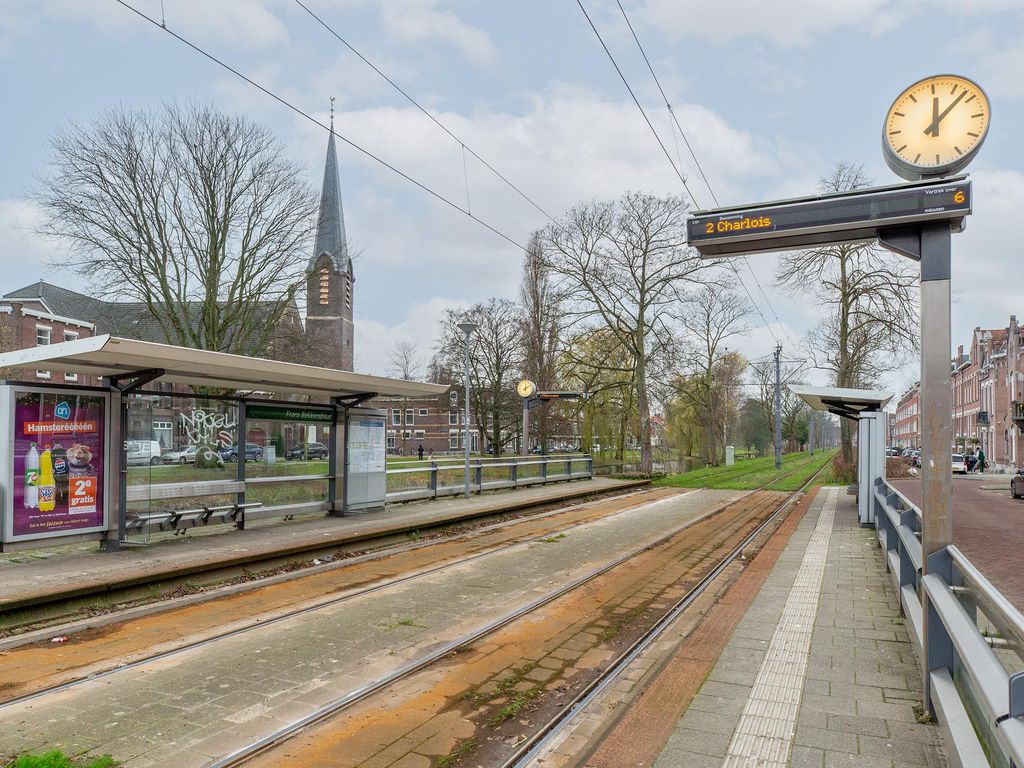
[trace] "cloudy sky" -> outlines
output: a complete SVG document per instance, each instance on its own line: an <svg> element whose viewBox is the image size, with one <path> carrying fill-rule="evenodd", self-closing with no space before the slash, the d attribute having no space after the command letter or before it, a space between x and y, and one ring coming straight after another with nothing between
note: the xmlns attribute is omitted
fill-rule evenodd
<svg viewBox="0 0 1024 768"><path fill-rule="evenodd" d="M1009 313L1024 314L1018 227L1024 216L1024 155L1012 142L1024 132L1024 0L720 0L622 0L721 205L807 194L836 161L860 163L879 184L896 181L880 157L882 115L903 87L926 75L950 71L976 79L989 91L994 117L988 141L972 167L976 212L954 244L953 344L969 342L972 327L1005 327ZM308 0L307 5L551 215L557 216L579 200L616 197L626 190L680 193L680 183L573 0ZM269 125L318 187L327 137L322 131L110 0L4 0L0 6L0 77L6 115L0 126L0 292L41 279L81 289L73 270L46 266L46 261L74 258L32 234L38 215L29 196L48 164L50 134L69 121L87 121L107 104L156 105L165 100L199 98ZM356 259L357 370L383 374L393 344L404 339L430 347L443 309L516 293L522 251L342 143L339 152L347 229ZM332 95L337 101L336 131L461 205L466 201L462 149L291 0L126 0L166 25L324 121ZM752 358L770 352L775 334L791 350L815 320L816 307L773 286L774 255L749 259L768 300L745 269L740 272L773 328L758 327L737 345ZM614 0L583 1L671 153L680 140ZM470 157L467 166L471 212L520 244L548 220ZM681 160L698 206L710 207L710 196L686 153ZM915 378L910 367L891 376L890 386L901 388Z"/></svg>

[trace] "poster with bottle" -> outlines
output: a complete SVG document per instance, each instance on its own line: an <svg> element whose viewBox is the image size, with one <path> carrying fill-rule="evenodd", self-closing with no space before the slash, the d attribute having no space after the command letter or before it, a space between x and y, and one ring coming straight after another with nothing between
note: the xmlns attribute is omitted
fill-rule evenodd
<svg viewBox="0 0 1024 768"><path fill-rule="evenodd" d="M16 390L14 398L12 501L13 505L11 534L17 538L102 528L104 524L104 473L106 410L107 399L102 395L55 390L51 391Z"/></svg>

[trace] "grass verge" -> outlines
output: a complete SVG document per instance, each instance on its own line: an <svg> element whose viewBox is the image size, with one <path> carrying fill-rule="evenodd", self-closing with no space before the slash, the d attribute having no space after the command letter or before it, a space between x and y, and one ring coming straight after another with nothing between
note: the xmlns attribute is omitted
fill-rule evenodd
<svg viewBox="0 0 1024 768"><path fill-rule="evenodd" d="M739 490L751 490L765 486L771 490L796 490L819 469L834 458L835 450L818 451L812 458L805 451L783 455L781 469L775 470L773 456L738 461L732 466L707 467L690 472L655 480L653 484L657 486L713 488Z"/></svg>

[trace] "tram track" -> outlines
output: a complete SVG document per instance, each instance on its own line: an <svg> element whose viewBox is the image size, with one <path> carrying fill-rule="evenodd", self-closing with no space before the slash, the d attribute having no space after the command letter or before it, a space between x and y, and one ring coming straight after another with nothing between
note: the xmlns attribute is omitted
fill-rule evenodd
<svg viewBox="0 0 1024 768"><path fill-rule="evenodd" d="M593 680L539 730L517 747L515 753L502 764L501 768L528 768L558 736L571 726L577 717L629 669L630 665L655 643L740 555L781 516L784 510L796 501L829 464L824 464L796 491L786 500L772 516L762 522L752 531L724 558L679 600L646 632L638 638L613 661L604 672Z"/></svg>
<svg viewBox="0 0 1024 768"><path fill-rule="evenodd" d="M147 655L128 663L17 696L0 703L0 711L22 704L34 706L47 696L61 694L90 683L212 645L258 629L310 614L338 604L474 562L488 555L545 540L555 531L573 531L596 521L614 518L688 495L692 490L682 493L665 490L666 496L648 502L651 491L626 499L621 497L577 506L587 519L567 519L567 509L548 512L552 520L528 521L546 526L542 530L499 546L492 546L469 556L458 558L346 593L268 618L257 618L251 624L158 653ZM629 551L546 594L437 647L432 652L393 669L391 673L353 690L307 717L291 723L287 734L273 733L211 765L234 765L239 764L319 722L351 708L398 681L402 680L458 651L485 639L520 619L581 588L646 552L656 550L687 529L712 519L725 518L721 513L731 507L729 503L718 504L654 540ZM591 508L631 502L628 507L611 512ZM516 520L497 527L515 528L524 521ZM0 697L5 686L0 679Z"/></svg>
<svg viewBox="0 0 1024 768"><path fill-rule="evenodd" d="M207 764L204 768L229 768L253 762L258 766L279 764L281 750L298 734L309 731L363 702L369 702L373 696L418 673L428 669L443 659L482 640L534 613L541 607L560 599L643 554L661 547L693 526L687 525L666 535L656 542L628 553L585 577L565 585L536 603L526 605L431 654L405 666L367 688L353 692L271 734L265 736L223 758ZM621 654L564 709L534 736L517 747L515 754L502 764L505 768L525 766L536 748L541 749L547 737L554 738L572 719L576 711L581 710L627 667L629 663L647 648L755 541L769 529L820 473L820 468L801 488L791 493L749 531L702 575L698 582L673 604L671 608ZM288 764L296 766L318 764L296 760L294 755L288 755ZM706 515L694 525L725 514L722 510L714 515ZM744 516L740 516L722 523L723 530Z"/></svg>
<svg viewBox="0 0 1024 768"><path fill-rule="evenodd" d="M15 686L0 675L0 711L90 683L152 663L172 658L232 638L354 600L428 576L468 564L502 551L529 545L553 534L563 534L599 520L612 519L679 498L692 490L660 492L654 499L648 499L651 491L576 505L527 520L508 521L484 529L483 534L498 533L499 542L484 542L480 531L434 542L421 542L381 553L378 557L368 556L364 562L389 559L444 545L469 544L473 554L446 558L441 552L437 564L421 568L407 569L400 575L378 579L368 586L353 588L333 597L313 601L301 607L272 613L253 611L249 621L229 631L219 632L191 642L185 642L161 652L144 654L127 662L118 663L55 684L42 686L17 695L10 695ZM323 573L357 567L360 562L342 561L330 565ZM34 647L51 656L56 650L46 638L36 643ZM294 584L311 576L300 572L280 581ZM540 528L530 535L516 535L515 529L526 525ZM604 510L605 505L626 502L626 506L610 513ZM46 635L62 637L65 630L59 627L47 629ZM88 640L104 640L104 633L86 633ZM174 613L176 606L170 601L160 613ZM74 644L60 646L61 651L74 652ZM14 659L8 651L8 664ZM219 599L212 595L209 602ZM75 642L73 633L68 640ZM508 534L503 542L501 534ZM120 624L132 619L124 618ZM713 514L721 508L706 513Z"/></svg>

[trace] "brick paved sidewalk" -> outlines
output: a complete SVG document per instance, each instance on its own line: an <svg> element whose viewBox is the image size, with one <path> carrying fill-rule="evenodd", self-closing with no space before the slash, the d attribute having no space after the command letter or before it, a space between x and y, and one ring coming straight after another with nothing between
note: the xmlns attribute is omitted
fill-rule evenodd
<svg viewBox="0 0 1024 768"><path fill-rule="evenodd" d="M0 556L0 612L46 600L65 599L120 587L207 570L210 564L239 565L316 546L329 547L412 531L422 527L517 511L532 506L577 501L588 495L637 488L644 483L603 478L477 495L467 499L459 497L389 506L386 510L353 515L343 518L318 516L285 523L275 519L251 524L242 532L227 526L210 529L199 528L185 537L168 537L149 546L110 553L100 551L95 544L77 545L63 549L13 553Z"/></svg>
<svg viewBox="0 0 1024 768"><path fill-rule="evenodd" d="M811 768L909 768L946 766L939 727L917 723L914 707L921 699L918 665L872 530L859 528L854 499L838 489L822 489L685 715L680 720L656 762L656 768L717 768L731 766Z"/></svg>

